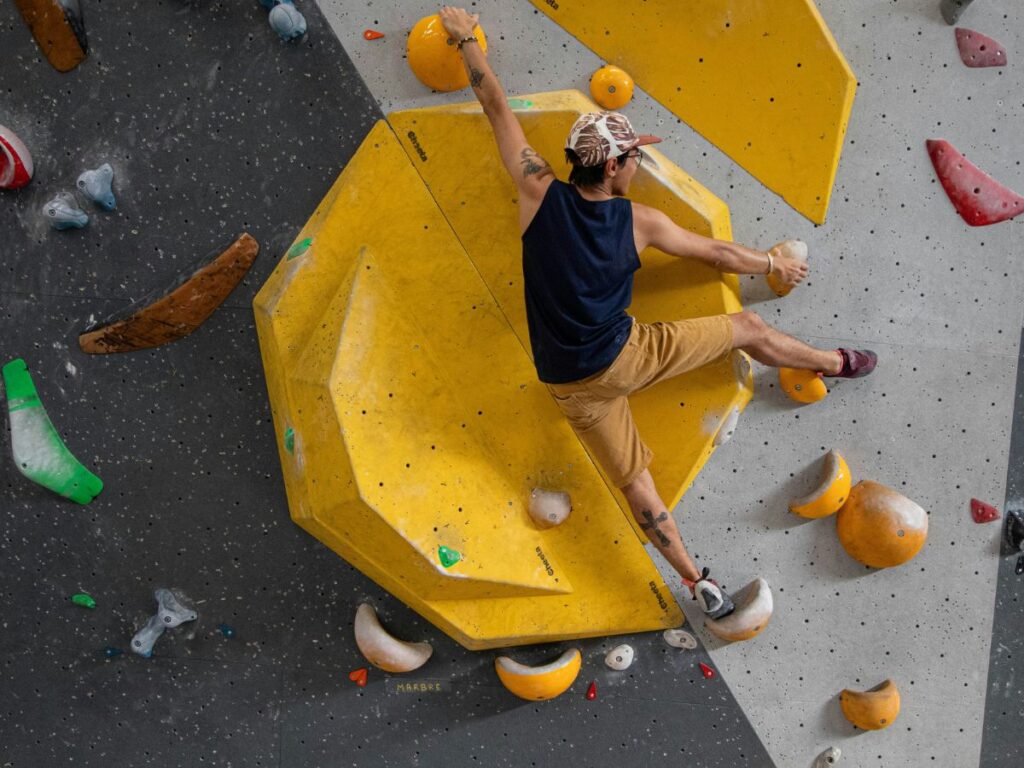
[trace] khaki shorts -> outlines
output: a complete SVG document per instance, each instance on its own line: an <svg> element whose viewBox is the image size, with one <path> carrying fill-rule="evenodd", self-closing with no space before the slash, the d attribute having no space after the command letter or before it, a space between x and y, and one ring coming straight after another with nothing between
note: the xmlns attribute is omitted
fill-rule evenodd
<svg viewBox="0 0 1024 768"><path fill-rule="evenodd" d="M694 369L723 357L732 350L733 330L728 314L670 322L644 324L634 321L627 343L609 367L587 378L566 384L546 384L547 388L579 438L609 476L615 486L620 488L632 482L649 466L654 454L641 439L631 414L627 396L647 388L660 381Z"/></svg>

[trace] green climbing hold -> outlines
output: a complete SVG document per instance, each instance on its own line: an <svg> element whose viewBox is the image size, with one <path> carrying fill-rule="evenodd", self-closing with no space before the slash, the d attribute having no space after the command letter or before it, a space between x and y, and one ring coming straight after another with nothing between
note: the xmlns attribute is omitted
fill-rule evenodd
<svg viewBox="0 0 1024 768"><path fill-rule="evenodd" d="M290 454L294 453L295 434L293 428L289 427L285 430L284 437L284 446L288 453Z"/></svg>
<svg viewBox="0 0 1024 768"><path fill-rule="evenodd" d="M2 372L7 398L13 456L19 471L29 479L77 503L86 504L93 500L103 488L102 481L82 465L68 449L54 427L41 403L33 381L23 359L15 359L4 366Z"/></svg>
<svg viewBox="0 0 1024 768"><path fill-rule="evenodd" d="M450 568L461 560L462 556L459 552L444 546L440 546L438 550L438 555L442 565L446 568Z"/></svg>
<svg viewBox="0 0 1024 768"><path fill-rule="evenodd" d="M96 602L91 596L85 593L78 593L73 595L71 599L74 604L85 608L92 609L96 609Z"/></svg>
<svg viewBox="0 0 1024 768"><path fill-rule="evenodd" d="M533 107L534 103L528 99L514 98L508 99L508 104L511 109L528 109Z"/></svg>
<svg viewBox="0 0 1024 768"><path fill-rule="evenodd" d="M303 255L309 248L314 240L310 237L306 237L294 244L287 253L287 260L291 260Z"/></svg>

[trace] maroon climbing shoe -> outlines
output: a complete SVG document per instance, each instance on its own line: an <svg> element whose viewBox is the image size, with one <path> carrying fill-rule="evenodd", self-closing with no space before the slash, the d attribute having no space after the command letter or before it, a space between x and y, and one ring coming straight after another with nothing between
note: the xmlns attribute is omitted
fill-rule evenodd
<svg viewBox="0 0 1024 768"><path fill-rule="evenodd" d="M858 378L869 375L875 368L877 363L877 355L871 350L852 350L844 348L840 348L836 350L842 357L843 363L841 370L835 374L824 374L824 375L837 378Z"/></svg>

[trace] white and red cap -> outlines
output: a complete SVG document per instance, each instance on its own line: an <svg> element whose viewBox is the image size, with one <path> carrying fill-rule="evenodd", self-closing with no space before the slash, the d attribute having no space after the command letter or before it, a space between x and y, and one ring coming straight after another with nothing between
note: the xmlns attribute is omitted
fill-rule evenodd
<svg viewBox="0 0 1024 768"><path fill-rule="evenodd" d="M0 189L15 189L26 185L31 179L33 172L33 164L31 156L27 148L14 132L0 124Z"/></svg>
<svg viewBox="0 0 1024 768"><path fill-rule="evenodd" d="M586 167L603 165L607 160L618 157L640 146L661 142L661 138L651 135L638 135L624 114L613 112L592 112L580 116L574 124L567 139L566 148L573 150L579 159L581 165Z"/></svg>

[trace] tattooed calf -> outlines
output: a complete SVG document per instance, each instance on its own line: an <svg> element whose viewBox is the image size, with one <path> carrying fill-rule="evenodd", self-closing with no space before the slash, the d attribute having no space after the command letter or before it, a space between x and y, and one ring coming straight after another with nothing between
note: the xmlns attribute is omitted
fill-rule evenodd
<svg viewBox="0 0 1024 768"><path fill-rule="evenodd" d="M639 524L642 530L653 530L662 546L666 547L670 546L671 542L662 530L660 529L658 524L667 521L668 517L668 513L664 511L655 519L650 509L644 509L641 514L648 522Z"/></svg>

